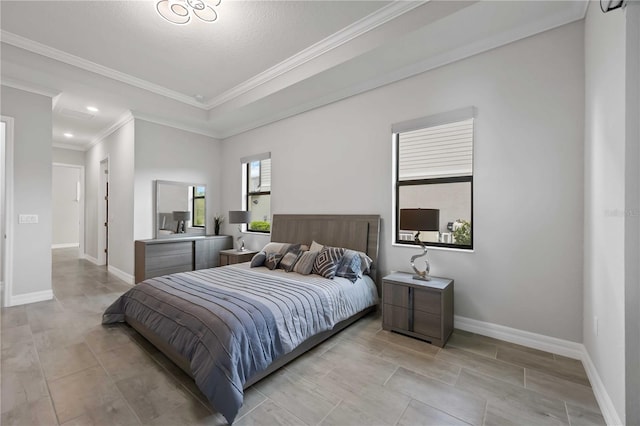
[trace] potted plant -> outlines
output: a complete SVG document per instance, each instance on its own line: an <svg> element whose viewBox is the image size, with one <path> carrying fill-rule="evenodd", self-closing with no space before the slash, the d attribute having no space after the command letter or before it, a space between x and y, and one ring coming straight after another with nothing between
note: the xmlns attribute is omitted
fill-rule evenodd
<svg viewBox="0 0 640 426"><path fill-rule="evenodd" d="M224 221L224 216L217 214L218 215L214 216L214 235L220 235L220 227L221 225Z"/></svg>
<svg viewBox="0 0 640 426"><path fill-rule="evenodd" d="M459 219L454 222L453 227L453 235L455 244L464 245L471 245L471 223L465 220Z"/></svg>

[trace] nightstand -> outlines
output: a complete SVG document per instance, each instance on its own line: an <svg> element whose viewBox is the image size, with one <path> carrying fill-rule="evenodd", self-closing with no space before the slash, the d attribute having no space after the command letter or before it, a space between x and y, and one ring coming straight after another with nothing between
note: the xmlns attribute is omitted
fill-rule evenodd
<svg viewBox="0 0 640 426"><path fill-rule="evenodd" d="M230 249L226 250L220 250L220 260L219 264L222 266L240 263L251 261L253 257L257 252L248 250L243 251L239 251L235 249Z"/></svg>
<svg viewBox="0 0 640 426"><path fill-rule="evenodd" d="M446 278L431 277L431 281L424 281L413 279L412 274L400 272L394 272L383 278L383 329L393 331L427 341L442 348L453 331L453 294L454 280Z"/></svg>

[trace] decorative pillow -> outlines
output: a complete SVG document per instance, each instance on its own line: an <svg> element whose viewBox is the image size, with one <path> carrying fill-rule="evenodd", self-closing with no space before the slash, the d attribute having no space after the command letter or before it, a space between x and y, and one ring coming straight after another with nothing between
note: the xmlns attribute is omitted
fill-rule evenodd
<svg viewBox="0 0 640 426"><path fill-rule="evenodd" d="M283 255L278 253L270 253L266 255L266 259L264 265L265 266L271 270L275 270L283 257Z"/></svg>
<svg viewBox="0 0 640 426"><path fill-rule="evenodd" d="M266 259L267 255L264 251L260 251L252 258L250 266L252 268L262 266L264 266Z"/></svg>
<svg viewBox="0 0 640 426"><path fill-rule="evenodd" d="M363 252L356 252L359 254L361 261L361 268L362 274L369 274L371 271L371 265L373 264L373 260Z"/></svg>
<svg viewBox="0 0 640 426"><path fill-rule="evenodd" d="M290 251L285 254L279 264L278 267L283 269L287 272L291 272L293 269L300 256L301 252L297 250L293 250L295 251Z"/></svg>
<svg viewBox="0 0 640 426"><path fill-rule="evenodd" d="M293 271L299 273L303 275L308 275L312 273L313 268L315 260L319 252L306 251L302 253L298 260L293 267Z"/></svg>
<svg viewBox="0 0 640 426"><path fill-rule="evenodd" d="M341 261L336 270L335 275L341 277L347 278L353 283L358 279L362 277L362 261L359 252L352 250L346 249Z"/></svg>
<svg viewBox="0 0 640 426"><path fill-rule="evenodd" d="M344 254L345 250L344 248L328 247L325 246L319 253L315 260L313 267L313 273L320 275L326 278L333 279Z"/></svg>
<svg viewBox="0 0 640 426"><path fill-rule="evenodd" d="M276 253L283 254L289 249L290 245L290 244L274 242L270 242L263 247L262 251L266 253L267 254Z"/></svg>
<svg viewBox="0 0 640 426"><path fill-rule="evenodd" d="M310 248L309 249L310 252L319 252L325 247L315 241L313 241Z"/></svg>

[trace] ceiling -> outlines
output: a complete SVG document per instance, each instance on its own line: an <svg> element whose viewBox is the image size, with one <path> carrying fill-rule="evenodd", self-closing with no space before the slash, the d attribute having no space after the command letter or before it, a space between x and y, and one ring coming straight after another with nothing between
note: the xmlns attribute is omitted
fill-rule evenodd
<svg viewBox="0 0 640 426"><path fill-rule="evenodd" d="M155 1L0 1L1 84L53 96L53 141L56 146L85 150L132 116L216 137L223 138L425 71L584 17L587 2L576 1L309 1L221 1L216 22L206 23L195 19L187 25L173 25L156 14ZM97 106L98 112L87 111L86 106Z"/></svg>

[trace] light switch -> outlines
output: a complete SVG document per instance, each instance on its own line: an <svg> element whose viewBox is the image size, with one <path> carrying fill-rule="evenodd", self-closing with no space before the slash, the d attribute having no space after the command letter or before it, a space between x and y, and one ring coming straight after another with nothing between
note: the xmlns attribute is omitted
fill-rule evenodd
<svg viewBox="0 0 640 426"><path fill-rule="evenodd" d="M37 224L39 219L38 215L34 214L20 214L19 217L19 224Z"/></svg>

